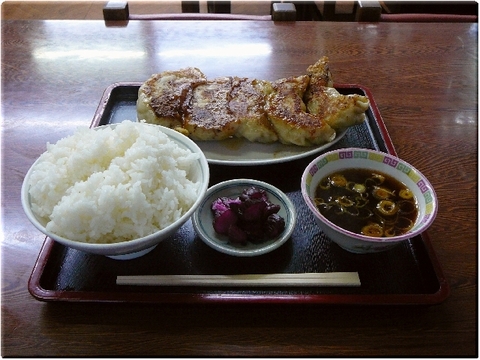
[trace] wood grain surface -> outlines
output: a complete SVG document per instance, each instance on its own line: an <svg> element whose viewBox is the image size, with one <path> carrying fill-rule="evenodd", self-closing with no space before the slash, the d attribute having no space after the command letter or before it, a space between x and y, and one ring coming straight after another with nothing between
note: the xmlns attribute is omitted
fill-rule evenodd
<svg viewBox="0 0 480 360"><path fill-rule="evenodd" d="M477 301L477 75L478 69L477 24L415 24L299 22L289 23L251 22L131 22L126 26L108 26L102 21L2 21L2 200L3 222L2 263L2 356L9 356L309 356L478 356ZM213 306L52 303L39 302L28 293L27 282L44 238L27 220L20 203L20 189L25 173L43 151L46 145L72 133L79 126L88 126L106 86L119 81L143 81L156 72L195 65L208 76L237 75L271 80L304 73L306 68L324 54L329 57L335 82L361 84L371 90L399 156L425 174L436 190L440 206L437 218L428 233L451 288L451 294L443 304L429 307L285 306Z"/></svg>

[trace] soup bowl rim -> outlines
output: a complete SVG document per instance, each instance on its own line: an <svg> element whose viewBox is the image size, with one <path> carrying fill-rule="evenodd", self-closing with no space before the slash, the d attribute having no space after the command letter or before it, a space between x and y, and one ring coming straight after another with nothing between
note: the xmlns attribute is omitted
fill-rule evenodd
<svg viewBox="0 0 480 360"><path fill-rule="evenodd" d="M437 197L432 185L428 180L420 171L410 164L394 155L370 149L350 147L352 148L343 148L326 152L312 160L305 169L301 179L301 189L302 195L307 206L315 216L316 220L321 224L342 235L353 239L374 244L389 243L396 243L413 237L425 231L433 222L436 216L438 209L438 202ZM412 229L403 234L390 237L373 237L349 231L327 219L318 209L310 196L311 186L308 187L310 191L307 188L307 178L310 176L312 180L311 172L312 168L317 165L319 161L328 157L336 154L353 152L355 151L361 151L392 159L408 167L421 179L431 195L433 208L431 213L426 218L424 209L421 208L425 201L417 199L419 213ZM354 167L346 166L342 169L358 168L373 169L373 166L361 165L362 159L360 159L359 165ZM382 171L398 180L396 176L386 171ZM397 168L391 167L392 172L400 172ZM314 185L316 189L318 183ZM382 170L375 169L377 172Z"/></svg>

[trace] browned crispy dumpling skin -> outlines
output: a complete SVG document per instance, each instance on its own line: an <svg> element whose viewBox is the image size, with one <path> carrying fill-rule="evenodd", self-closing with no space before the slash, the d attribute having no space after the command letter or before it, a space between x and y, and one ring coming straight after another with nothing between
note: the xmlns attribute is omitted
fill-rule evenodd
<svg viewBox="0 0 480 360"><path fill-rule="evenodd" d="M322 57L316 64L312 65L307 68L307 73L310 78L308 86L304 95L304 99L308 112L321 118L338 132L342 131L349 127L362 123L365 119L365 112L369 106L369 102L367 97L356 94L345 95L341 94L334 88L331 73L329 69L327 57Z"/></svg>
<svg viewBox="0 0 480 360"><path fill-rule="evenodd" d="M191 99L186 116L184 117L183 128L188 132L188 136L195 140L223 140L234 136L239 125L239 121L232 113L229 108L230 94L232 86L232 77L221 77L206 82L195 87Z"/></svg>
<svg viewBox="0 0 480 360"><path fill-rule="evenodd" d="M220 77L209 81L198 68L188 68L176 71L167 71L153 75L139 89L137 104L137 119L172 128L195 140L222 140L234 137L243 138L253 142L269 143L279 141L285 144L303 146L322 145L335 139L336 133L365 121L365 112L369 106L368 98L360 95L342 95L334 88L327 57L322 57L314 64L308 67L305 75L272 81L234 77Z"/></svg>
<svg viewBox="0 0 480 360"><path fill-rule="evenodd" d="M265 104L265 94L271 91L271 86L269 82L254 79L240 78L233 78L231 97L229 104L230 110L240 123L235 134L236 137L245 138L252 142L270 143L278 141L278 137L272 125L268 119L267 114L264 108Z"/></svg>
<svg viewBox="0 0 480 360"><path fill-rule="evenodd" d="M306 146L322 144L332 141L336 137L336 132L324 121L319 117L306 112L306 107L302 99L309 82L309 75L297 76L278 80L272 83L273 92L267 96L266 109L269 118L281 142L285 144L292 144L300 146Z"/></svg>
<svg viewBox="0 0 480 360"><path fill-rule="evenodd" d="M369 101L365 96L354 94L344 95L339 93L335 88L323 87L309 94L306 98L308 111L313 114L321 118L333 128L338 131L342 131L350 127L364 122L365 118L365 112L369 106Z"/></svg>
<svg viewBox="0 0 480 360"><path fill-rule="evenodd" d="M329 68L328 57L324 56L318 60L315 64L311 65L307 68L306 74L310 76L310 80L309 87L314 88L320 86L333 87L333 81L331 72Z"/></svg>
<svg viewBox="0 0 480 360"><path fill-rule="evenodd" d="M186 105L190 103L193 87L207 82L205 75L199 69L190 67L176 71L167 71L153 75L145 82L141 86L138 93L137 108L137 118L140 120L145 120L149 123L157 124L172 128L183 126L183 119Z"/></svg>

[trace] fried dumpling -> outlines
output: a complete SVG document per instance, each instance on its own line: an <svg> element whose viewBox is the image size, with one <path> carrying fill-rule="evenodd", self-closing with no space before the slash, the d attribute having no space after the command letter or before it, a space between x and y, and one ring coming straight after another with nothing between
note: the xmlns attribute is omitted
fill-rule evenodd
<svg viewBox="0 0 480 360"><path fill-rule="evenodd" d="M333 80L329 69L327 57L323 57L316 63L307 68L307 75L310 77L308 86L304 95L304 99L308 112L321 118L338 132L342 131L349 127L362 123L365 119L365 112L369 106L369 102L367 97L357 94L342 95L333 86Z"/></svg>
<svg viewBox="0 0 480 360"><path fill-rule="evenodd" d="M349 127L363 123L366 117L365 112L369 106L369 102L367 97L357 94L342 95L335 88L323 87L314 92L310 92L306 98L308 111L323 119L333 128L338 131L342 131Z"/></svg>
<svg viewBox="0 0 480 360"><path fill-rule="evenodd" d="M268 95L265 107L269 118L281 142L285 144L292 144L300 146L306 146L322 144L332 141L336 135L335 130L328 125L321 117L310 114L306 112L306 107L302 99L309 82L309 75L297 76L278 80L272 83L273 91Z"/></svg>
<svg viewBox="0 0 480 360"><path fill-rule="evenodd" d="M149 123L157 124L172 128L181 127L183 124L183 118L185 110L185 106L189 104L193 88L200 84L206 83L207 80L205 76L199 69L191 67L175 71L167 71L153 75L145 82L141 86L138 93L137 108L137 118L140 120L145 120Z"/></svg>
<svg viewBox="0 0 480 360"><path fill-rule="evenodd" d="M232 77L219 77L199 85L194 88L189 106L183 121L183 127L187 132L189 137L196 140L223 140L234 136L239 125L239 121L229 109L230 94L232 87Z"/></svg>
<svg viewBox="0 0 480 360"><path fill-rule="evenodd" d="M314 64L308 67L305 75L271 81L236 77L220 77L209 81L199 69L191 67L175 71L167 71L154 75L141 85L138 93L137 108L137 118L154 124L158 124L172 128L195 140L222 140L234 137L247 139L252 142L269 143L279 141L284 144L303 146L322 145L335 139L337 133L342 131L365 120L365 112L369 106L368 98L359 94L342 95L334 87L327 57L323 57Z"/></svg>
<svg viewBox="0 0 480 360"><path fill-rule="evenodd" d="M309 66L306 72L310 77L309 87L314 88L320 86L333 87L333 81L331 72L329 68L329 64L328 57L324 56L318 60L315 64Z"/></svg>
<svg viewBox="0 0 480 360"><path fill-rule="evenodd" d="M271 86L269 82L254 79L242 78L234 78L232 85L231 98L229 103L229 107L234 116L238 119L239 123L235 136L241 138L245 138L252 142L270 143L278 141L278 137L272 125L268 119L267 114L264 108L265 104L265 95L271 91Z"/></svg>

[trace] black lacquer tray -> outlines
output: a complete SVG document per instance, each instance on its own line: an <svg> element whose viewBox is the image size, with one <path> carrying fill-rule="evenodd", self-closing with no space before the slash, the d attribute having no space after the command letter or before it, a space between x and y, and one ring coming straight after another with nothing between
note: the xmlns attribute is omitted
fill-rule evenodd
<svg viewBox="0 0 480 360"><path fill-rule="evenodd" d="M300 191L300 179L306 165L319 154L288 162L257 166L231 166L210 164L210 186L224 180L239 178L251 178L267 182L283 190L295 205L298 217L296 227L290 239L282 246L271 253L251 258L235 257L217 252L202 242L193 229L191 221L187 222L175 235L159 244L152 252L134 260L115 260L102 256L89 254L63 246L47 237L36 262L29 281L29 291L37 300L50 301L159 303L252 303L401 305L402 304L421 305L439 304L449 295L449 288L427 233L415 237L390 250L375 254L352 254L342 249L326 237L317 226L303 201ZM234 287L192 287L132 286L116 285L116 276L123 275L205 274L337 272L358 271L361 282L361 287L305 287L283 288ZM344 85L336 84L336 88L343 93L358 93L368 96L371 105L364 124L350 128L342 139L330 148L357 147L374 149L396 155L394 148L371 93L367 88L357 85ZM92 127L136 118L135 104L140 83L116 83L106 89L93 119Z"/></svg>

